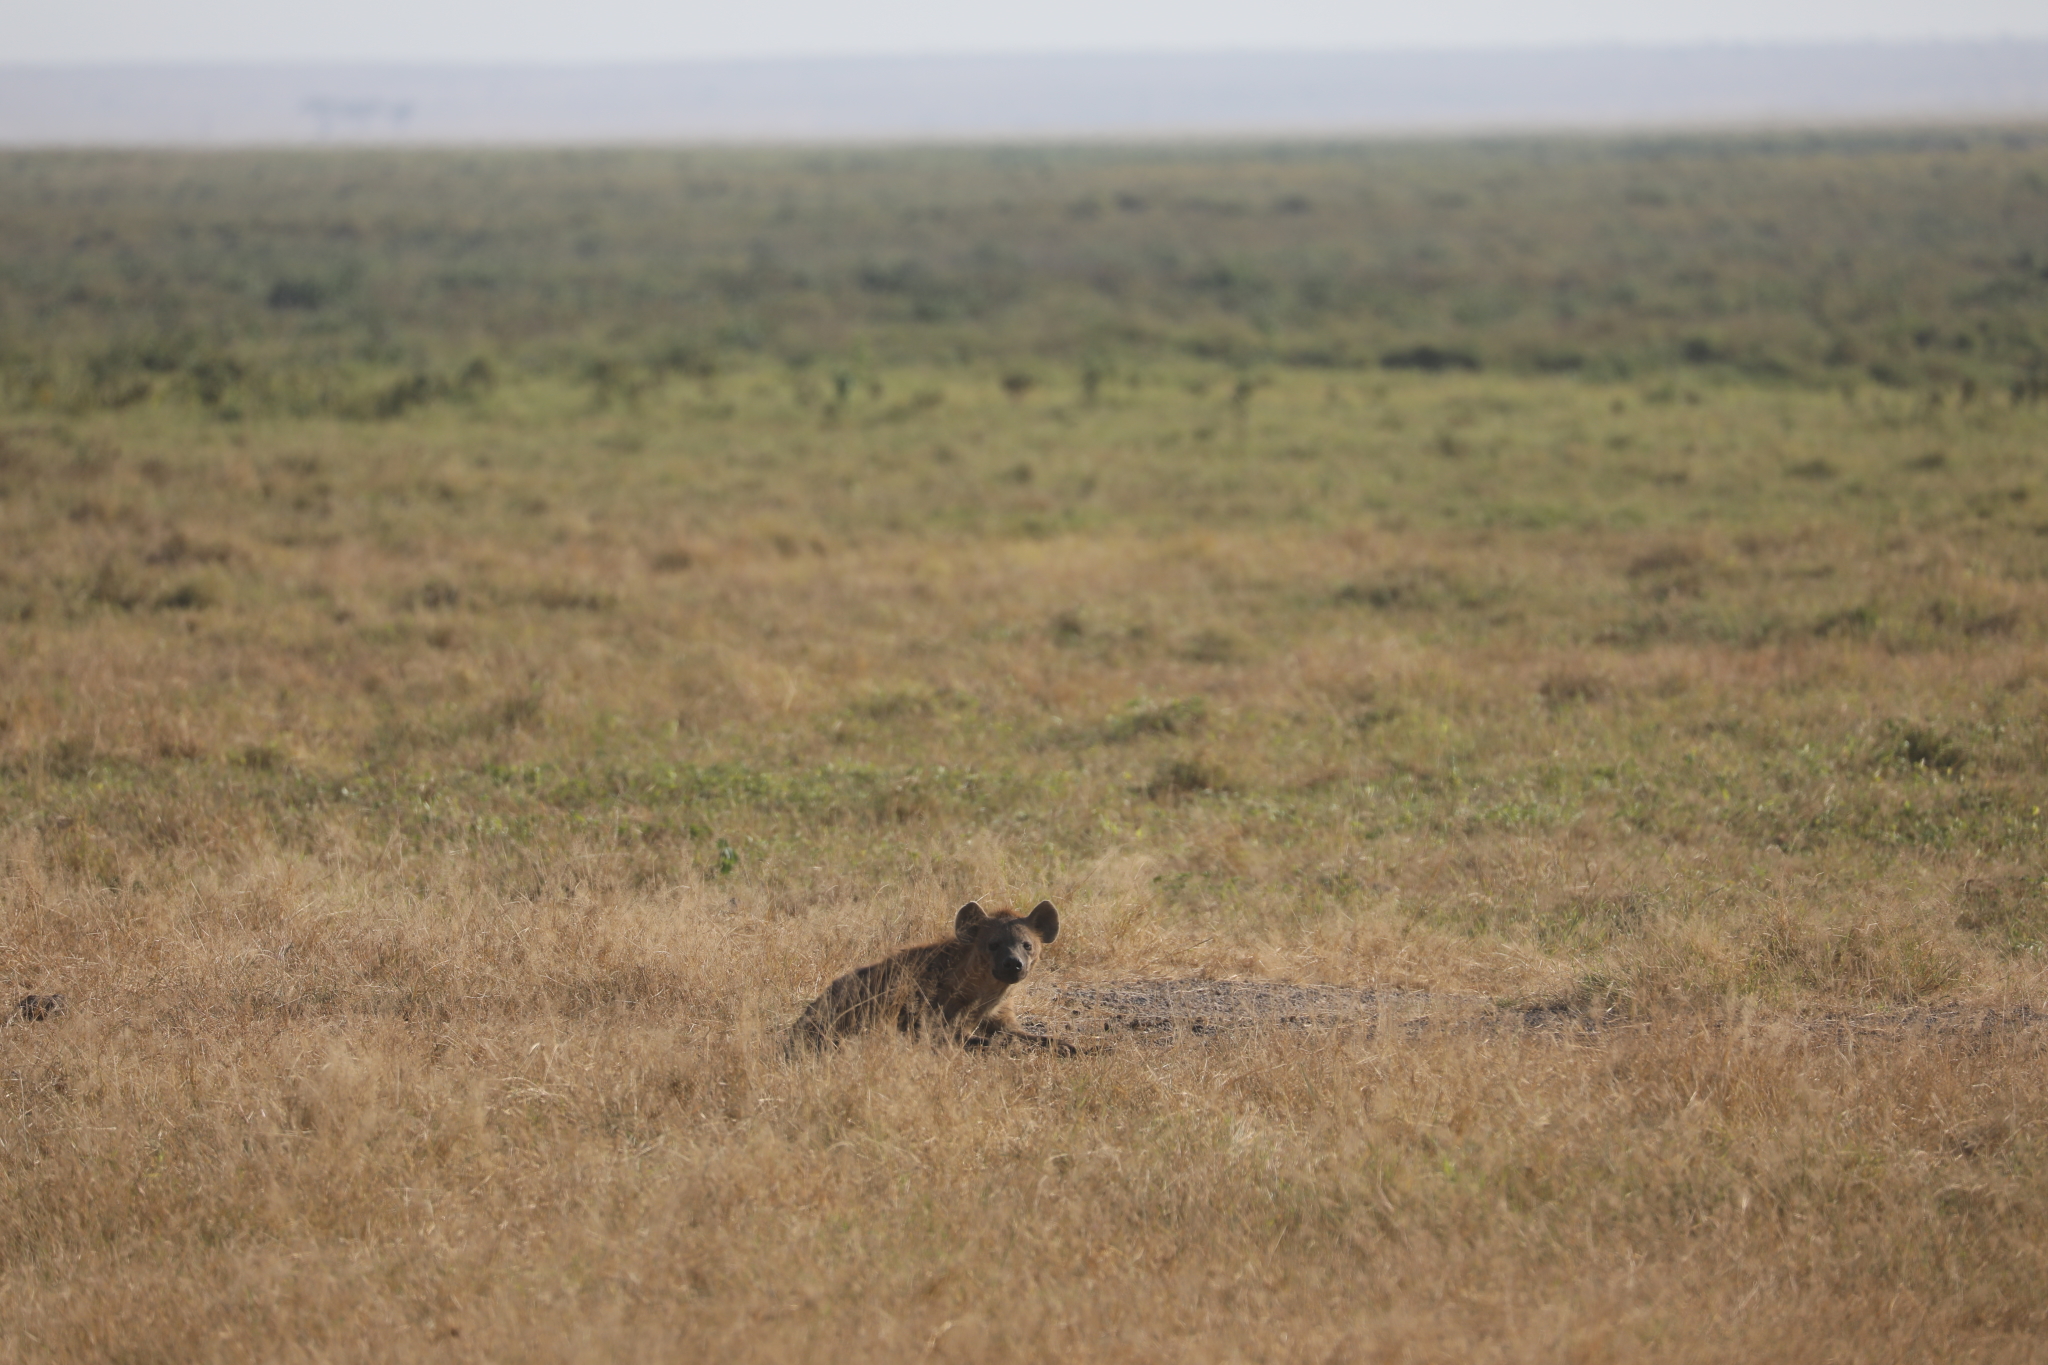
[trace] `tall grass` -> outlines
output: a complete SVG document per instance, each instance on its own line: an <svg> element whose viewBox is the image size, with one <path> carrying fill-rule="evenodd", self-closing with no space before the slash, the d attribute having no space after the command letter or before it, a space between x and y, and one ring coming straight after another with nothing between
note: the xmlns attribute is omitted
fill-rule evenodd
<svg viewBox="0 0 2048 1365"><path fill-rule="evenodd" d="M815 1061L788 1061L773 1037L799 996L951 879L907 877L879 915L845 899L793 919L757 891L706 885L642 892L586 859L574 890L509 899L475 863L381 855L271 856L158 893L79 892L40 872L33 845L17 840L7 889L11 951L65 977L78 1000L64 1024L6 1029L6 1349L21 1358L541 1357L687 1353L752 1358L870 1357L1315 1358L1342 1355L1888 1359L1916 1349L2028 1358L2041 1330L2040 1038L2007 1030L1845 1037L1738 1007L1605 1033L1254 1033L1072 1058L982 1057L876 1037ZM1061 971L1152 971L1186 959L1145 932L1128 873L1104 866L1076 879L1092 917L1090 946ZM1382 919L1350 939L1356 976L1392 970L1436 984L1458 964Z"/></svg>

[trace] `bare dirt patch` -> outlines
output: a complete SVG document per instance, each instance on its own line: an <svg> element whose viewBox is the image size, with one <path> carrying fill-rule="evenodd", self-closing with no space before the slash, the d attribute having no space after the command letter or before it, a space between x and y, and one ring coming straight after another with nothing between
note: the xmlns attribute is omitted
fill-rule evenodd
<svg viewBox="0 0 2048 1365"><path fill-rule="evenodd" d="M1269 1029L1359 1030L1370 1036L1396 1029L1411 1035L1444 1030L1568 1030L1591 1032L1654 1027L1654 1022L1556 1005L1519 1005L1475 995L1305 984L1255 979L1159 979L1047 984L1034 991L1016 1011L1021 1028L1034 1034L1065 1040L1132 1038L1150 1042ZM1948 1036L2035 1028L2048 1021L2048 1015L2026 1006L2004 1009L1946 1005L1850 1015L1799 1015L1773 1020L1806 1031L1849 1038ZM1715 1014L1692 1017L1686 1023L1717 1028L1743 1027L1744 1016Z"/></svg>
<svg viewBox="0 0 2048 1365"><path fill-rule="evenodd" d="M1136 979L1130 980L1046 985L1034 990L1018 1010L1019 1024L1033 1032L1064 1039L1135 1036L1150 1041L1268 1028L1317 1029L1399 1027L1413 1032L1454 1023L1468 1024L1503 1018L1503 1010L1485 997L1238 979Z"/></svg>

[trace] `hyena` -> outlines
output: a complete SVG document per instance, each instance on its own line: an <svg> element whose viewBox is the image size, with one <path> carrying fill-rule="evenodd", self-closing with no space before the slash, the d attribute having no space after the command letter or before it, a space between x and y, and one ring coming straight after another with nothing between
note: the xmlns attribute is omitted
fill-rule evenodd
<svg viewBox="0 0 2048 1365"><path fill-rule="evenodd" d="M951 939L902 949L883 960L838 977L804 1011L793 1027L793 1042L816 1046L884 1023L906 1031L937 1033L974 1045L1013 1040L1045 1045L1039 1036L1021 1032L1004 1001L1007 991L1026 977L1043 946L1054 942L1059 930L1059 915L1051 901L1042 901L1027 915L986 911L973 901L958 910Z"/></svg>

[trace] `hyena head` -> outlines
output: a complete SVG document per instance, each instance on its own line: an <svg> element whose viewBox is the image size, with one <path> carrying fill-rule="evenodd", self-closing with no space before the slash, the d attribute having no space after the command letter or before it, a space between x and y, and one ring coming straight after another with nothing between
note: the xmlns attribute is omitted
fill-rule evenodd
<svg viewBox="0 0 2048 1365"><path fill-rule="evenodd" d="M1058 913L1051 901L1041 901L1026 917L1007 912L987 913L977 902L969 902L958 911L955 924L956 939L974 948L991 976L1003 985L1014 985L1026 976L1042 947L1054 941L1058 932Z"/></svg>

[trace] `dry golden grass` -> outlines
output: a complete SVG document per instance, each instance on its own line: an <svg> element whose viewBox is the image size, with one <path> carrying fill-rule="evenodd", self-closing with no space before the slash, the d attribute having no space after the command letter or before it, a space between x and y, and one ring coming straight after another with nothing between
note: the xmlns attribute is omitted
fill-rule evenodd
<svg viewBox="0 0 2048 1365"><path fill-rule="evenodd" d="M734 416L592 413L509 385L494 410L374 426L198 424L158 410L6 431L1 463L0 982L69 997L62 1017L0 1028L0 1355L25 1359L1043 1358L1273 1360L2041 1358L2048 1133L2040 809L2048 784L2048 540L2037 527L2039 411L1727 390L1694 405L1572 382L1272 383L1234 433L1226 399L1161 379L1085 410L959 385L914 420L852 424L740 375ZM883 1037L793 1060L780 1031L831 975L941 929L966 896L1063 907L1051 980L1233 975L1417 990L1555 1009L1598 1027L1252 1030L1061 1057L971 1054Z"/></svg>
<svg viewBox="0 0 2048 1365"><path fill-rule="evenodd" d="M643 893L597 871L572 895L508 901L456 862L270 856L146 899L51 886L26 839L10 850L8 942L26 959L61 965L75 1003L65 1021L0 1032L8 1185L4 1350L35 1359L835 1357L1230 1359L2037 1357L2042 1314L2043 1035L2032 1029L1843 1036L1735 1009L1598 1033L1259 1033L1067 1058L973 1055L878 1037L814 1061L785 1060L774 1035L821 973L886 941L877 920L849 909L795 920L705 886ZM1134 914L1108 868L1074 888L1093 913L1091 970L1122 974L1164 964L1103 939ZM940 887L915 881L897 894L933 903Z"/></svg>

